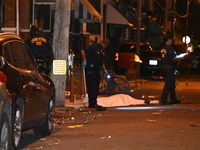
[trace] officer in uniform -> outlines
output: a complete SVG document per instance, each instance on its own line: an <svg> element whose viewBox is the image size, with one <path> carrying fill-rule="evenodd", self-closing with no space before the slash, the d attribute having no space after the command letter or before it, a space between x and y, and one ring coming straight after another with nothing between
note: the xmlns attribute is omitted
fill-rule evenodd
<svg viewBox="0 0 200 150"><path fill-rule="evenodd" d="M178 100L177 99L175 89L175 76L176 62L181 58L177 58L176 56L176 52L172 46L172 41L173 35L169 33L167 33L163 40L164 44L161 49L162 61L161 60L162 64L163 76L164 76L165 82L162 93L160 102L162 105L173 104L178 104L182 102ZM170 95L170 104L168 101L168 95Z"/></svg>
<svg viewBox="0 0 200 150"><path fill-rule="evenodd" d="M101 69L103 68L104 72L104 73L108 74L107 73L104 62L105 49L106 49L109 43L109 41L108 39L104 39L99 43L94 43L85 49L81 51L83 59L83 67L85 67L86 79L87 90L88 94L89 102L89 107L92 108L96 108L96 110L101 111L105 110L105 108L101 106L97 105L97 99L99 91L99 85L101 77L100 74Z"/></svg>
<svg viewBox="0 0 200 150"><path fill-rule="evenodd" d="M53 58L53 51L52 47L50 43L45 37L41 35L38 28L34 26L32 26L30 32L31 36L30 38L26 40L26 43L29 47L33 55L37 62L37 60L42 60L46 65L46 74L49 74L50 72L50 68L52 64Z"/></svg>

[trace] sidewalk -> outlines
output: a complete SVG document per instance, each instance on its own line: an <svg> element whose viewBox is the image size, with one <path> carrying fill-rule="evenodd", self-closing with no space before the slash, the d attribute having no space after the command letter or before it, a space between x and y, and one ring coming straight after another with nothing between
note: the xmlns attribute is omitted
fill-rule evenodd
<svg viewBox="0 0 200 150"><path fill-rule="evenodd" d="M74 100L74 102L70 102L70 96L66 96L65 103L65 107L68 108L79 109L84 107L83 97L82 99L80 95L76 95L75 97L76 97ZM143 79L139 79L135 81L129 81L131 89L134 89L136 91L137 88L138 90L138 87L145 85L147 85L145 84L149 81ZM99 97L107 97L107 95L99 95Z"/></svg>
<svg viewBox="0 0 200 150"><path fill-rule="evenodd" d="M66 97L65 102L65 107L73 107L75 109L79 109L85 106L84 105L83 99L79 98L74 100L74 102L70 102L70 98L68 97Z"/></svg>

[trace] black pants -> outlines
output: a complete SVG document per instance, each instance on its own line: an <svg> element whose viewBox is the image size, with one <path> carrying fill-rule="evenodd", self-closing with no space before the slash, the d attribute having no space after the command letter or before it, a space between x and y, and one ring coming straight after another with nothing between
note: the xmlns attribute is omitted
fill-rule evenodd
<svg viewBox="0 0 200 150"><path fill-rule="evenodd" d="M100 76L100 68L96 67L98 68L94 67L86 66L86 82L88 95L89 101L89 107L95 107L93 106L97 105L97 99L99 92L99 86L101 77Z"/></svg>
<svg viewBox="0 0 200 150"><path fill-rule="evenodd" d="M170 66L165 66L163 72L164 77L165 81L165 82L162 93L161 98L161 103L164 103L168 102L168 97L170 94L170 99L172 104L173 102L177 101L176 92L175 93L176 84L175 86L176 82L175 84L176 80L175 82L175 76L174 71L175 73L175 68Z"/></svg>

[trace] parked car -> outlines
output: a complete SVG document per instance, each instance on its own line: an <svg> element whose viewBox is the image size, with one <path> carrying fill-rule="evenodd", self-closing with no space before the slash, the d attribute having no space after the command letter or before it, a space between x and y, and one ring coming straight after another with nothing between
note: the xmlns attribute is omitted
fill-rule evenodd
<svg viewBox="0 0 200 150"><path fill-rule="evenodd" d="M140 58L142 62L140 65L140 75L143 76L160 76L161 74L160 65L161 55L159 50L152 50L152 49L151 45L147 42L144 42L140 43L140 54L139 58ZM124 73L125 72L132 67L134 69L135 69L134 62L135 64L136 48L136 42L129 41L125 41L121 43L118 50L115 55L115 70L117 73L121 71L122 72Z"/></svg>
<svg viewBox="0 0 200 150"><path fill-rule="evenodd" d="M162 77L161 64L161 54L159 50L144 50L146 51L141 51L140 58L140 59L144 62L140 64L140 74L141 76L150 77L157 77L162 78L161 75Z"/></svg>
<svg viewBox="0 0 200 150"><path fill-rule="evenodd" d="M11 117L11 106L12 102L10 96L6 87L4 83L0 82L0 149L3 150L10 150L10 139L11 135L10 133ZM1 79L1 75L0 77Z"/></svg>
<svg viewBox="0 0 200 150"><path fill-rule="evenodd" d="M133 67L134 67L136 51L136 42L128 41L123 41L120 45L118 50L117 51L115 55L115 66L116 70L120 70L125 71L130 68ZM140 51L152 50L152 49L149 43L147 42L143 42L141 43L140 44Z"/></svg>
<svg viewBox="0 0 200 150"><path fill-rule="evenodd" d="M41 137L51 134L53 126L54 113L55 95L55 88L53 83L51 79L42 72L39 71L40 69L34 59L28 47L21 38L17 35L13 33L0 33L0 71L4 74L6 79L5 84L11 97L12 103L12 108L11 117L12 118L11 125L11 147L15 149L19 146L21 134L24 131L32 128L35 134Z"/></svg>

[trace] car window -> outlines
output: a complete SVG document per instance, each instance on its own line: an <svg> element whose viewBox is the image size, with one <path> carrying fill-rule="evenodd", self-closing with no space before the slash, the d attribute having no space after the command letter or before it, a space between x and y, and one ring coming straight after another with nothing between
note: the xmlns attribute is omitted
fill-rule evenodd
<svg viewBox="0 0 200 150"><path fill-rule="evenodd" d="M149 49L148 45L140 45L140 49L141 51L148 50L149 50Z"/></svg>
<svg viewBox="0 0 200 150"><path fill-rule="evenodd" d="M124 53L136 53L136 45L134 44L122 44L119 49L119 52ZM149 45L145 44L146 45L140 45L140 51L150 50L150 49Z"/></svg>
<svg viewBox="0 0 200 150"><path fill-rule="evenodd" d="M126 53L135 53L136 51L136 45L132 44L123 44L125 45L121 45L119 49L119 52Z"/></svg>
<svg viewBox="0 0 200 150"><path fill-rule="evenodd" d="M36 70L37 67L33 57L32 56L30 52L26 46L24 44L20 43L21 49L23 52L24 56L24 60L26 63L27 69L32 70Z"/></svg>
<svg viewBox="0 0 200 150"><path fill-rule="evenodd" d="M27 48L23 43L14 41L15 42L10 42L5 44L4 47L4 49L3 53L6 60L12 65L19 68L30 70L34 70L36 69L36 65L35 62Z"/></svg>
<svg viewBox="0 0 200 150"><path fill-rule="evenodd" d="M15 56L14 58L11 51L11 44L8 44L8 43L4 45L3 50L3 54L6 61L16 67L18 66L18 64Z"/></svg>

